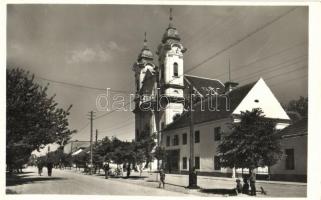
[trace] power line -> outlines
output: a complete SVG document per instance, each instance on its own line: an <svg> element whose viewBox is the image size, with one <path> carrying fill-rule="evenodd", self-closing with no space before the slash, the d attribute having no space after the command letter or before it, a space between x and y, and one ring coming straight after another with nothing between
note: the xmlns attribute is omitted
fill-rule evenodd
<svg viewBox="0 0 321 200"><path fill-rule="evenodd" d="M111 133L117 130L119 130L127 127L131 125L132 125L132 123L128 123L125 125L123 125L113 129L106 131L100 131L103 133Z"/></svg>
<svg viewBox="0 0 321 200"><path fill-rule="evenodd" d="M112 110L107 113L101 115L95 118L96 119L94 120L99 119L101 118L109 115L116 111L120 110L118 109L114 109ZM124 107L125 107L135 101L133 100L124 105Z"/></svg>
<svg viewBox="0 0 321 200"><path fill-rule="evenodd" d="M105 91L108 89L106 88L101 88L89 86L83 85L72 83L61 81L54 80L52 79L44 78L39 76L35 76L35 78L51 82L59 84L67 85L75 87L89 89L101 91ZM128 91L116 90L109 89L109 91L113 92L118 93L130 94L132 92Z"/></svg>
<svg viewBox="0 0 321 200"><path fill-rule="evenodd" d="M283 84L282 85L286 84L292 81L300 79L304 79L309 76L307 75L309 74L304 74L306 75L301 76L286 80L281 81L273 84L269 85L269 87L277 86L278 85L279 86L282 82Z"/></svg>
<svg viewBox="0 0 321 200"><path fill-rule="evenodd" d="M279 20L283 17L285 16L296 9L297 8L293 8L284 13L272 20L266 23L260 27L259 27L253 31L249 33L245 36L239 39L221 50L217 52L200 63L187 70L186 73L192 71L206 63L224 52L233 47L237 45L243 41L247 39L253 35Z"/></svg>
<svg viewBox="0 0 321 200"><path fill-rule="evenodd" d="M267 78L266 80L269 80L277 77L282 76L286 74L287 76L287 74L295 72L306 68L308 66L303 65L305 66L303 66L299 68L294 69L290 71L287 71L283 73L281 73L277 75Z"/></svg>
<svg viewBox="0 0 321 200"><path fill-rule="evenodd" d="M130 121L127 120L123 122L118 124L117 126L113 126L113 127L102 130L99 131L103 132L108 131L115 129L116 129L125 125L130 124L134 121L133 120L132 118Z"/></svg>
<svg viewBox="0 0 321 200"><path fill-rule="evenodd" d="M304 42L302 42L297 44L296 44L287 48L281 50L273 53L261 58L251 61L251 62L244 65L242 65L233 70L232 72L234 72L242 70L245 68L249 67L254 64L267 59L272 57L276 55L279 55L293 48L300 46L304 44ZM227 74L227 72L223 72L225 73L222 73L216 76L217 77L223 76L223 75Z"/></svg>
<svg viewBox="0 0 321 200"><path fill-rule="evenodd" d="M233 43L224 48L213 55L207 58L200 63L192 67L184 72L185 73L187 73L194 70L199 67L211 60L215 57L219 55L224 52L240 43L263 29L279 20L283 17L285 16L296 9L297 8L293 8L291 9L277 17L271 21L268 22L251 32L247 34L247 35ZM278 54L299 45L302 45L302 43L300 43L298 44L293 46L286 49L281 50ZM271 56L276 54L277 53L274 53L259 60L268 59L266 58L273 57ZM177 77L171 80L167 82L169 83L184 75L181 75ZM258 62L258 60L255 61L249 64L255 64L253 63ZM219 75L219 76L223 75L223 74ZM151 76L149 79L152 78ZM227 73L223 73L225 74ZM148 80L147 78L146 80Z"/></svg>
<svg viewBox="0 0 321 200"><path fill-rule="evenodd" d="M290 71L286 71L283 73L277 74L277 75L266 78L265 80L269 80L280 76L286 75L290 73L294 73L293 72L301 70L306 68L305 64L304 66L299 67L301 68L296 68ZM246 79L241 82L243 82L251 79L253 78L248 78L250 79Z"/></svg>
<svg viewBox="0 0 321 200"><path fill-rule="evenodd" d="M89 122L85 124L87 125L83 126L79 131L76 132L78 133L82 132L87 126L88 128L89 123Z"/></svg>
<svg viewBox="0 0 321 200"><path fill-rule="evenodd" d="M257 77L257 74L264 72L265 73L269 73L280 70L281 69L285 69L299 63L303 61L303 59L299 59L298 61L298 58L302 58L306 56L307 55L302 55L294 59L289 59L281 63L267 67L269 68L267 70L266 68L258 71L256 71L252 73L248 74L245 76L243 77L247 77L247 78L239 80L239 82L250 79L254 77ZM293 60L297 60L296 62L285 64L288 62ZM243 76L240 76L236 78L240 78ZM254 75L256 76L253 76Z"/></svg>

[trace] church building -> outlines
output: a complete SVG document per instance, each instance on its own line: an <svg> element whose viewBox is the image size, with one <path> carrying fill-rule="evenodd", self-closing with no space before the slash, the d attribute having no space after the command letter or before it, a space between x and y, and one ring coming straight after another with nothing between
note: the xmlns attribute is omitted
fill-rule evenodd
<svg viewBox="0 0 321 200"><path fill-rule="evenodd" d="M231 133L230 124L239 121L238 117L242 111L251 110L254 108L261 108L266 118L273 119L276 123L276 129L281 130L285 128L291 124L291 120L264 80L260 78L255 82L240 86L236 83L231 81L224 83L219 80L215 79L184 74L184 53L188 50L184 47L177 29L173 26L172 19L170 15L170 22L164 33L156 53L157 61L154 54L148 47L145 33L144 45L133 67L135 78L136 93L134 115L135 113L135 138L137 139L142 132L156 133L157 137L157 144L165 147L167 153L167 157L163 164L167 172L172 173L188 173L189 167L190 147L191 141L194 147L194 166L200 175L229 176L239 172L238 169L232 169L222 168L217 150L218 144L225 135ZM194 138L193 141L189 140L190 131L191 115L189 111L192 107L193 111ZM267 168L258 169L258 173L267 174ZM158 165L154 163L152 168L156 170ZM278 165L282 168L282 164Z"/></svg>

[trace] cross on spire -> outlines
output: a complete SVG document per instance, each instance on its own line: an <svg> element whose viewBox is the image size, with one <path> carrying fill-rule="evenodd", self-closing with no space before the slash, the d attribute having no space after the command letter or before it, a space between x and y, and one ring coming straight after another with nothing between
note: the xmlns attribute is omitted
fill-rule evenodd
<svg viewBox="0 0 321 200"><path fill-rule="evenodd" d="M228 73L229 77L229 81L231 81L231 76L230 63L230 57L229 60L229 72Z"/></svg>
<svg viewBox="0 0 321 200"><path fill-rule="evenodd" d="M172 23L173 17L172 12L172 8L170 8L170 13L169 18L170 22L169 23L169 27L172 27Z"/></svg>
<svg viewBox="0 0 321 200"><path fill-rule="evenodd" d="M144 36L144 47L148 46L147 45L147 33L145 31Z"/></svg>

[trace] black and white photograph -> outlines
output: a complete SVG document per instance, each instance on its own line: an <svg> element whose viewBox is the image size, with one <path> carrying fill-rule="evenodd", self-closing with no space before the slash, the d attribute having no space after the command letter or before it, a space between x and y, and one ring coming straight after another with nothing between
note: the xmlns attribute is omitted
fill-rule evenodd
<svg viewBox="0 0 321 200"><path fill-rule="evenodd" d="M22 195L81 195L183 197L239 197L248 198L293 197L307 197L309 173L308 132L310 93L315 92L309 89L310 66L309 57L309 5L238 5L137 4L85 4L80 2L75 4L33 3L6 3L6 62L5 75L6 105L5 135L6 149L2 146L1 151L5 151L5 195L18 197ZM312 174L319 176L321 170Z"/></svg>

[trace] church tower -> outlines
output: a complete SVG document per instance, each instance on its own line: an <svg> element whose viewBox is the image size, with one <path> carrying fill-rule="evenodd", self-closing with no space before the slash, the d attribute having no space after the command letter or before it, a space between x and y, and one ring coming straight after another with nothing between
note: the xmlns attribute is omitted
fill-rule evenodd
<svg viewBox="0 0 321 200"><path fill-rule="evenodd" d="M170 9L169 25L164 34L163 35L161 43L158 47L157 53L158 57L159 65L159 78L161 98L161 106L162 110L160 114L161 128L162 129L167 125L173 122L173 118L178 115L182 114L184 107L184 96L183 92L184 86L184 69L183 54L186 50L181 43L181 39L177 30L173 25L172 9Z"/></svg>
<svg viewBox="0 0 321 200"><path fill-rule="evenodd" d="M153 61L153 54L149 48L147 46L146 32L145 31L144 45L139 55L138 56L137 60L134 64L133 66L133 70L135 73L136 91L137 93L142 88L144 79L146 74L147 70L149 70L154 73L155 65Z"/></svg>
<svg viewBox="0 0 321 200"><path fill-rule="evenodd" d="M157 69L153 61L153 54L151 50L147 46L146 32L145 31L144 45L138 56L137 61L134 63L132 68L135 74L135 85L136 91L135 104L135 108L133 111L135 115L135 138L138 139L140 134L145 131L151 133L155 132L155 117L153 111L148 106L152 100L152 97L155 96L156 86L156 73Z"/></svg>

